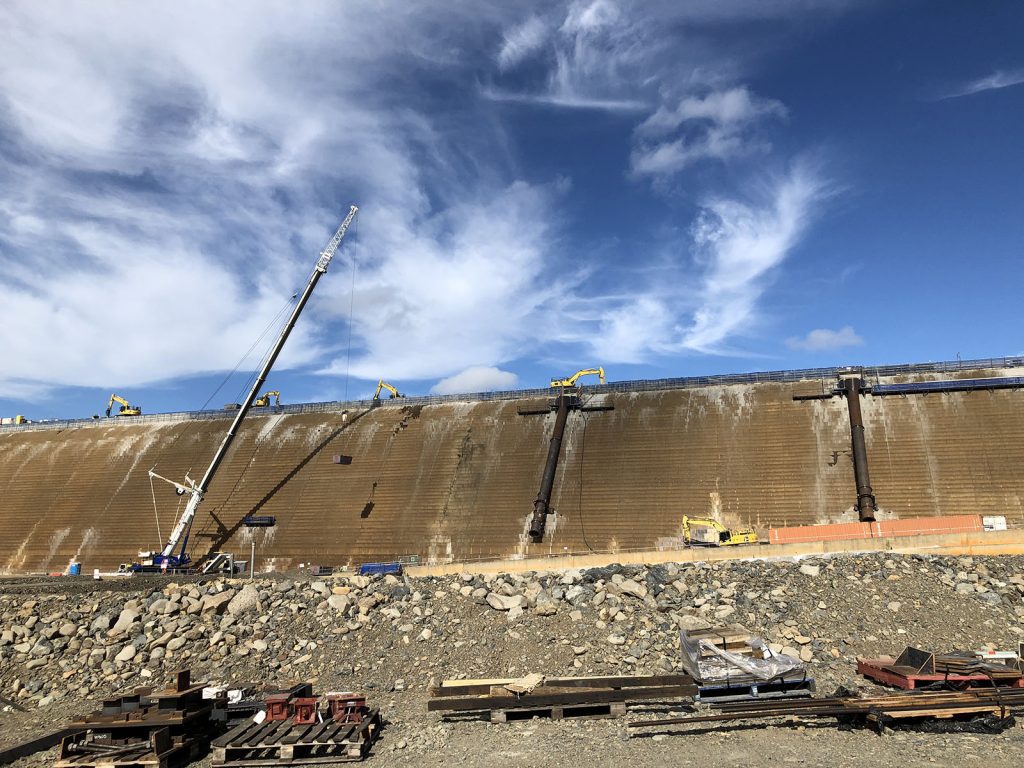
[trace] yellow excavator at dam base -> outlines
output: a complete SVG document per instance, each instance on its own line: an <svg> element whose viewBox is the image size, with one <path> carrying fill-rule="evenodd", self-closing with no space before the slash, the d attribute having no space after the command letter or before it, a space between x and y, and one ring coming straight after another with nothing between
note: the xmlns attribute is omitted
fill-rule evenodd
<svg viewBox="0 0 1024 768"><path fill-rule="evenodd" d="M716 520L709 518L692 518L684 515L682 519L682 526L683 536L688 546L731 546L758 543L758 537L754 530L749 528L739 529L729 529ZM697 531L691 530L691 528L702 529L704 533Z"/></svg>

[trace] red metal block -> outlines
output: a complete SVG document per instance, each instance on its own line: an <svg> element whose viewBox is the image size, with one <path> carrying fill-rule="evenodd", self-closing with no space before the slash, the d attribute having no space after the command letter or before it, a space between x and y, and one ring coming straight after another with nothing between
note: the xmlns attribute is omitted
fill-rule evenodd
<svg viewBox="0 0 1024 768"><path fill-rule="evenodd" d="M266 697L267 713L267 721L283 721L288 720L292 713L290 698L289 694L273 694Z"/></svg>
<svg viewBox="0 0 1024 768"><path fill-rule="evenodd" d="M330 693L326 696L333 722L344 723L360 723L368 710L365 695L349 692Z"/></svg>
<svg viewBox="0 0 1024 768"><path fill-rule="evenodd" d="M294 715L294 722L297 724L312 724L317 722L317 718L319 702L319 697L297 697L292 700Z"/></svg>

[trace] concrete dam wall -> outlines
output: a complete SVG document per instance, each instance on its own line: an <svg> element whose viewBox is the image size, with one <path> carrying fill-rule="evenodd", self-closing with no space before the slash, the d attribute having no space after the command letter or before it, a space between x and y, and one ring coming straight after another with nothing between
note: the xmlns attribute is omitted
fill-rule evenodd
<svg viewBox="0 0 1024 768"><path fill-rule="evenodd" d="M712 516L730 525L774 526L856 520L849 422L843 398L794 402L793 396L833 385L825 376L803 380L713 384L623 391L621 387L585 387L582 400L614 409L570 413L543 542L531 543L526 533L547 451L555 414L519 415L520 410L543 410L551 398L536 390L495 400L430 402L393 400L371 410L366 403L327 405L315 412L253 411L218 473L195 521L190 548L193 556L224 549L246 559L254 539L261 566L283 568L305 563L340 565L417 555L423 563L670 547L679 543L681 515ZM86 571L135 560L139 549L160 549L184 503L171 486L148 478L150 468L171 479L200 476L226 430L230 413L191 418L172 415L69 422L0 429L0 572L58 571L76 557ZM1024 520L1024 410L1019 389L862 397L871 477L882 516L901 518L966 513L1005 515L1011 524ZM1023 375L1024 367L876 378L877 382ZM240 523L247 514L276 516L274 529L246 529Z"/></svg>

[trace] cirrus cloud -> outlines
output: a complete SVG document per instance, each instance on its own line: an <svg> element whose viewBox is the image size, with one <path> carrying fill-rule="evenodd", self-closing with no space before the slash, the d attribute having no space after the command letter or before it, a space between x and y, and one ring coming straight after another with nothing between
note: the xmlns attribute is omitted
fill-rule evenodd
<svg viewBox="0 0 1024 768"><path fill-rule="evenodd" d="M823 329L816 329L809 331L804 337L791 337L785 342L790 348L808 351L832 351L847 347L860 346L864 344L864 340L854 330L852 326L847 325L837 330Z"/></svg>
<svg viewBox="0 0 1024 768"><path fill-rule="evenodd" d="M431 392L435 394L456 394L506 390L513 389L518 381L518 375L509 371L505 371L493 366L472 366L452 376L444 378L431 388Z"/></svg>

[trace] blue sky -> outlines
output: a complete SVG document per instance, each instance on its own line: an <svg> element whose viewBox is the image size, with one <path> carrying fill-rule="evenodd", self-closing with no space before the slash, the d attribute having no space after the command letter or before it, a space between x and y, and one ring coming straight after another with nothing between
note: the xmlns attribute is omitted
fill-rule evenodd
<svg viewBox="0 0 1024 768"><path fill-rule="evenodd" d="M1024 156L1019 139L1024 121L1024 10L1016 3L759 0L670 2L430 2L6 3L0 11L0 331L0 414L47 418L100 414L114 391L154 413L236 401L270 337L241 359L298 289L351 202L362 212L270 378L285 403L366 397L381 376L409 394L534 387L583 367L603 365L612 380L847 364L908 362L1018 354L1017 294L1024 281Z"/></svg>

